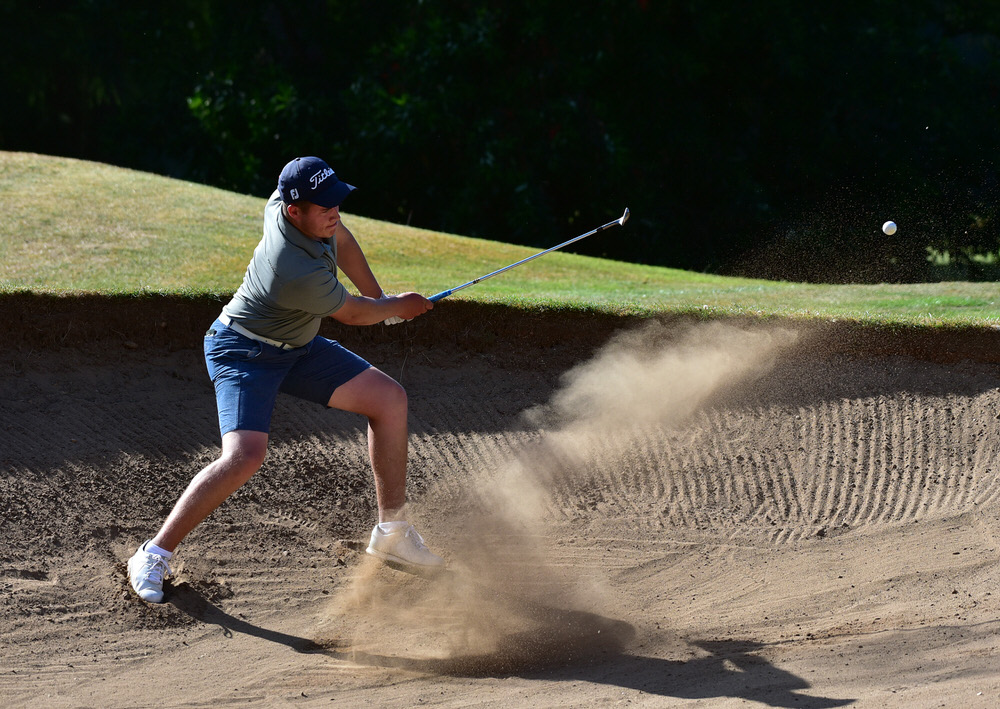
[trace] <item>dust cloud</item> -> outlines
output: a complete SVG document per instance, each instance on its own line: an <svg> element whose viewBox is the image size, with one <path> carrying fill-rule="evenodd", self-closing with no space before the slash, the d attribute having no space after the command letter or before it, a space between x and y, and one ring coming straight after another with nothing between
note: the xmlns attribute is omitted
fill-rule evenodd
<svg viewBox="0 0 1000 709"><path fill-rule="evenodd" d="M636 330L623 333L613 340L593 359L569 371L563 378L563 386L553 398L551 407L566 428L589 430L597 434L603 430L654 425L674 425L691 416L709 398L724 388L743 384L770 371L778 353L796 342L796 333L786 329L750 330L715 322L687 326L679 333L655 322Z"/></svg>
<svg viewBox="0 0 1000 709"><path fill-rule="evenodd" d="M441 495L453 495L447 511L433 515L434 541L444 541L450 569L434 578L420 578L388 569L365 557L354 579L333 601L328 619L329 644L344 649L350 659L362 664L397 666L441 674L483 675L574 663L600 652L621 652L636 633L629 623L606 616L615 605L607 598L600 570L579 568L562 547L587 540L565 540L559 534L552 491L586 487L593 457L601 457L603 466L621 464L626 453L649 427L678 427L720 393L742 386L769 371L781 353L794 345L798 334L786 329L748 329L723 323L703 323L677 328L654 322L619 334L591 359L563 374L560 388L547 404L523 413L535 432L533 440L487 469L454 471L464 477L460 493L429 490L426 497L440 504Z"/></svg>

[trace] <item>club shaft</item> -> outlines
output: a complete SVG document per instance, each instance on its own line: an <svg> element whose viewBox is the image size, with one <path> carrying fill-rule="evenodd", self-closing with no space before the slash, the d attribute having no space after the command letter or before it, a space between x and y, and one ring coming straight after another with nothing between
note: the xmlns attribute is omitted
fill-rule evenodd
<svg viewBox="0 0 1000 709"><path fill-rule="evenodd" d="M450 289L433 295L428 298L431 302L436 302L458 291L505 272L539 257L610 228L616 225L623 225L630 215L627 208L622 217L557 245L502 268Z"/></svg>

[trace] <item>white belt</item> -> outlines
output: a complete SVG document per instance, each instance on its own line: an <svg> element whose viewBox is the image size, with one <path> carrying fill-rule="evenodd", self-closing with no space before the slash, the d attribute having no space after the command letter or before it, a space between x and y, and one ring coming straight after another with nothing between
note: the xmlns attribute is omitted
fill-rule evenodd
<svg viewBox="0 0 1000 709"><path fill-rule="evenodd" d="M222 313L218 318L223 324L248 338L265 343L278 348L286 350L295 348L295 346L290 344L275 340L256 334L239 324L224 313Z"/></svg>

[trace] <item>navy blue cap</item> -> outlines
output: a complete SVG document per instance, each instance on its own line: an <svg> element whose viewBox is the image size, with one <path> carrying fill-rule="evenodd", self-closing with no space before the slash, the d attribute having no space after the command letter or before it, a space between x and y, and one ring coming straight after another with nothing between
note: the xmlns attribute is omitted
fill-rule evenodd
<svg viewBox="0 0 1000 709"><path fill-rule="evenodd" d="M356 188L338 179L332 168L324 161L316 157L300 157L292 160L283 168L278 181L278 189L283 202L290 204L297 201L305 200L327 208L338 206Z"/></svg>

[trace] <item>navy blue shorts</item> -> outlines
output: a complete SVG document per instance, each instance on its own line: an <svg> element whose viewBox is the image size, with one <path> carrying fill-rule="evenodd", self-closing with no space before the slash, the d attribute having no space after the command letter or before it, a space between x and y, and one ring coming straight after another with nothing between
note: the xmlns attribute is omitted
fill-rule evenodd
<svg viewBox="0 0 1000 709"><path fill-rule="evenodd" d="M286 350L246 337L216 320L203 341L207 368L216 390L220 430L223 435L233 430L248 430L268 433L278 391L325 406L337 388L369 368L370 364L335 341L317 336L306 346Z"/></svg>

